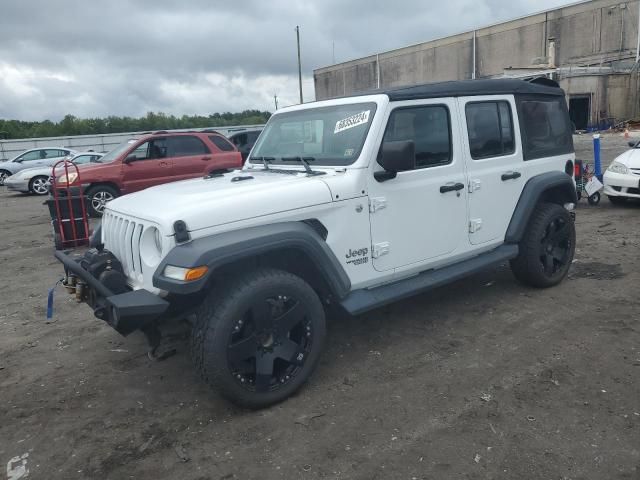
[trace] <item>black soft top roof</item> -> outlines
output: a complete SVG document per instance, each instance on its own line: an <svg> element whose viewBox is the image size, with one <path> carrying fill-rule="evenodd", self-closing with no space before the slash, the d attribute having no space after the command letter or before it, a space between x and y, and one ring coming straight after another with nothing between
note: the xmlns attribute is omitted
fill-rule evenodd
<svg viewBox="0 0 640 480"><path fill-rule="evenodd" d="M386 94L391 101L395 101L450 97L509 94L530 94L564 96L564 92L555 82L548 80L541 81L540 79L532 82L518 79L480 79L477 80L451 81L380 90L368 93L379 93Z"/></svg>

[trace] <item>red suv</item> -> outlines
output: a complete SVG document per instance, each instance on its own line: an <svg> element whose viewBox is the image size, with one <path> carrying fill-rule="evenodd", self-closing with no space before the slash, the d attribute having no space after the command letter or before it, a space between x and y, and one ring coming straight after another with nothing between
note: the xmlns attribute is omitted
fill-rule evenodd
<svg viewBox="0 0 640 480"><path fill-rule="evenodd" d="M178 133L158 132L125 142L103 156L98 162L80 168L80 180L88 200L89 213L93 216L101 216L107 202L119 196L160 184L203 176L215 171L239 168L243 163L240 152L223 135L213 132L192 132ZM70 174L68 179L63 175L57 181L58 187L74 186L79 182L75 172Z"/></svg>

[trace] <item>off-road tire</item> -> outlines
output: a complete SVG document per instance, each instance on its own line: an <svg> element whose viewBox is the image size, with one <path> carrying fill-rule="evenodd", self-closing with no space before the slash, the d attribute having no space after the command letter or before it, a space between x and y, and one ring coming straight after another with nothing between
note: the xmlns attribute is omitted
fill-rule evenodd
<svg viewBox="0 0 640 480"><path fill-rule="evenodd" d="M547 288L558 284L566 277L574 257L576 240L575 225L572 217L568 211L560 205L551 203L541 203L536 208L530 219L523 238L519 245L519 255L510 262L514 276L524 284L538 288ZM567 225L566 242L562 241L562 255L557 254L563 261L552 258L551 274L545 266L545 262L551 253L547 248L551 248L550 231L559 225ZM557 249L552 248L554 256Z"/></svg>
<svg viewBox="0 0 640 480"><path fill-rule="evenodd" d="M94 197L97 195L103 194L111 196L113 200L119 196L118 192L115 188L108 185L97 185L91 187L87 190L85 195L86 197L87 211L91 217L98 218L102 217L103 213L102 211L98 210L94 204Z"/></svg>
<svg viewBox="0 0 640 480"><path fill-rule="evenodd" d="M300 388L315 370L322 350L326 333L325 313L322 304L315 291L301 278L285 271L264 268L248 271L231 279L225 279L225 285L219 288L214 286L197 310L191 336L191 356L197 370L204 381L231 402L242 407L254 409L263 408L286 399ZM228 353L231 339L238 322L248 310L248 306L266 296L283 295L299 300L306 312L305 318L312 328L313 334L311 348L306 354L306 358L299 370L287 383L270 391L250 391L248 384L241 384L232 371Z"/></svg>
<svg viewBox="0 0 640 480"><path fill-rule="evenodd" d="M616 196L607 196L608 200L614 205L623 205L628 201L628 197Z"/></svg>

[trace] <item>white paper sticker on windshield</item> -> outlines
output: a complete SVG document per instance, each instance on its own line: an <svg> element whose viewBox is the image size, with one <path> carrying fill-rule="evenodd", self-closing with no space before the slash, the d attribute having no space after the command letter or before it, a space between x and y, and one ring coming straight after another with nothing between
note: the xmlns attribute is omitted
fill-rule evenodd
<svg viewBox="0 0 640 480"><path fill-rule="evenodd" d="M368 123L369 120L370 110L368 110L357 114L344 119L338 121L335 126L334 135L345 130L361 125Z"/></svg>

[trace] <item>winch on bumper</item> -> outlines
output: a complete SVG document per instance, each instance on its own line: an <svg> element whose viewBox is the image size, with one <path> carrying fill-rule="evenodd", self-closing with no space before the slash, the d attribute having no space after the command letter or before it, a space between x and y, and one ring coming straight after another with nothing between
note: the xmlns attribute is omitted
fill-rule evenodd
<svg viewBox="0 0 640 480"><path fill-rule="evenodd" d="M170 303L145 289L131 290L128 286L120 261L108 250L92 248L80 257L73 257L62 251L55 251L55 257L64 265L65 273L65 278L63 282L69 293L74 293L78 301L87 303L93 310L96 317L105 321L123 336L140 329L162 316L167 310Z"/></svg>

